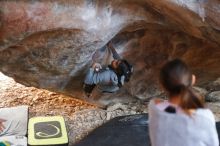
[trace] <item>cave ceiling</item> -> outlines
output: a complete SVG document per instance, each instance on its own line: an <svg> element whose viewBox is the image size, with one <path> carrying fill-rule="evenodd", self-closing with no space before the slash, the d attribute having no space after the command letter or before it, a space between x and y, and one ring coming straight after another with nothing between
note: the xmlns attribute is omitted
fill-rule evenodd
<svg viewBox="0 0 220 146"><path fill-rule="evenodd" d="M160 95L162 91L159 88L158 79L158 71L163 64L168 60L175 58L180 58L187 62L198 78L198 84L202 86L215 79L220 76L220 69L219 65L220 59L220 2L216 0L107 0L48 0L0 0L0 71L6 75L11 77L16 81L26 86L31 86L65 94L78 98L83 98L82 84L87 70L91 64L91 59L93 54L97 49L101 48L111 41L119 54L130 62L134 67L134 73L130 82L125 85L119 92L109 95L104 95L93 102L103 104L108 104L112 102L125 101L129 101L135 98L143 100Z"/></svg>

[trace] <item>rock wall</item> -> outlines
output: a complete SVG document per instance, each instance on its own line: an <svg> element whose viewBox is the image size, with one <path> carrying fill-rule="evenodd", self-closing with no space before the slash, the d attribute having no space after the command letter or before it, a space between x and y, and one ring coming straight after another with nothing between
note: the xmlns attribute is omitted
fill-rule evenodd
<svg viewBox="0 0 220 146"><path fill-rule="evenodd" d="M70 95L76 98L83 99L82 85L85 74L88 68L91 64L91 57L96 50L102 47L111 40L114 46L123 58L126 58L134 67L134 74L131 79L119 92L108 95L103 95L95 100L89 99L84 99L86 100L104 105L121 101L125 102L138 99L145 100L155 96L160 96L162 93L159 87L157 79L159 69L163 63L170 59L177 58L181 58L187 62L198 77L198 84L204 86L213 80L220 76L220 70L219 66L220 58L220 2L216 0L201 0L197 1L193 0L113 0L106 1L100 0L86 1L76 0L72 1L68 0L41 0L32 1L22 0L18 1L14 0L0 0L0 69L4 74L13 78L18 82L28 86L32 86L62 93Z"/></svg>

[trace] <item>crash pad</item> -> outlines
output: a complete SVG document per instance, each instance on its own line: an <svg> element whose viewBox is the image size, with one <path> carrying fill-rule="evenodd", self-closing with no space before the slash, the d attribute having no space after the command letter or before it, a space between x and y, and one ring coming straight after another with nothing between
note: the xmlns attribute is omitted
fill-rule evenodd
<svg viewBox="0 0 220 146"><path fill-rule="evenodd" d="M5 120L5 122L3 122L5 128L4 129L1 133L0 131L0 137L5 136L9 136L13 135L20 136L26 136L27 132L28 118L28 106L15 106L17 107L0 108L0 118Z"/></svg>
<svg viewBox="0 0 220 146"><path fill-rule="evenodd" d="M0 146L27 146L27 138L24 136L4 136L0 137Z"/></svg>
<svg viewBox="0 0 220 146"><path fill-rule="evenodd" d="M75 144L74 146L125 146L150 146L149 142L148 127L148 115L146 114L141 114L139 115L133 115L117 117L104 124L93 131L86 137L81 141Z"/></svg>
<svg viewBox="0 0 220 146"><path fill-rule="evenodd" d="M59 116L53 116L49 117L34 117L29 120L28 129L28 144L31 146L42 146L40 145L47 146L67 146L68 144L68 139L66 127L65 122L63 117Z"/></svg>
<svg viewBox="0 0 220 146"><path fill-rule="evenodd" d="M93 131L86 137L77 143L71 146L124 146L150 146L150 142L148 128L148 114L140 114L138 115L133 115L117 117L111 120L99 127ZM220 121L216 122L216 126L218 134L219 140L220 138Z"/></svg>

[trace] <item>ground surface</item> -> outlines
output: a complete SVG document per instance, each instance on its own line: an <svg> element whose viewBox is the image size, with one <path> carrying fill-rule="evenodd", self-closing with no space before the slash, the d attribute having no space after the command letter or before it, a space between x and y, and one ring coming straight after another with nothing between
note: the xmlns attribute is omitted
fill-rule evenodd
<svg viewBox="0 0 220 146"><path fill-rule="evenodd" d="M7 77L0 73L0 107L8 107L20 105L29 105L29 117L39 116L43 116L62 115L65 119L67 126L70 143L71 144L81 139L86 135L92 130L105 122L110 119L117 116L133 114L147 112L147 107L146 103L137 102L126 104L116 104L109 107L105 110L98 108L95 106L85 102L66 96L45 90L39 89L32 87L26 87L22 85L17 83L12 79Z"/></svg>
<svg viewBox="0 0 220 146"><path fill-rule="evenodd" d="M92 130L97 127L101 125L105 122L117 116L128 115L132 114L145 113L147 112L147 103L137 102L125 104L121 104L119 103L108 107L106 110L98 108L95 106L85 102L66 96L56 93L45 90L39 89L32 87L26 87L22 85L17 83L12 79L7 77L0 73L0 107L8 107L20 105L29 105L29 117L40 116L47 116L60 115L64 117L66 122L69 136L70 144L72 144L81 139L86 135ZM220 102L210 102L206 104L214 113L218 122L220 119Z"/></svg>

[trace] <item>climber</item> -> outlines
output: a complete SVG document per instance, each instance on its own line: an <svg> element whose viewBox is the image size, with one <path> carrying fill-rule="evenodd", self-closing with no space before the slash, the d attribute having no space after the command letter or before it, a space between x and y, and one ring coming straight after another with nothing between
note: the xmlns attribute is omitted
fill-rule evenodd
<svg viewBox="0 0 220 146"><path fill-rule="evenodd" d="M113 93L117 91L123 86L124 82L128 82L132 74L133 70L133 69L132 65L128 63L126 59L121 59L120 57L112 45L111 41L110 43L107 44L107 45L100 49L95 52L93 56L93 64L92 66L87 73L84 81L84 85L83 88L85 93L87 97L91 97L90 96L93 90L96 86L97 84L97 89L103 93ZM108 64L107 65L107 66L104 65Z"/></svg>

